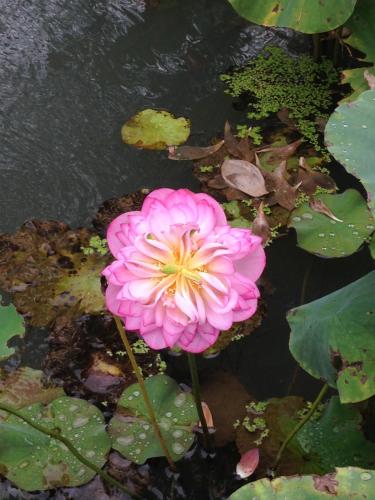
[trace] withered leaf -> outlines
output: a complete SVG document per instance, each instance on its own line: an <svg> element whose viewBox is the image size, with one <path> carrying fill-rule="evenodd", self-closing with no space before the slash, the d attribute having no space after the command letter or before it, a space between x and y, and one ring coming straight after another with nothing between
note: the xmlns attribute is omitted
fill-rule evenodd
<svg viewBox="0 0 375 500"><path fill-rule="evenodd" d="M253 163L254 157L254 152L251 148L248 138L244 138L238 141L232 133L230 125L228 121L226 121L224 129L224 137L225 145L229 153L234 157L246 160Z"/></svg>
<svg viewBox="0 0 375 500"><path fill-rule="evenodd" d="M259 197L268 193L263 176L258 168L253 164L244 160L229 159L224 161L221 167L221 173L223 178L228 185L229 186L239 190L253 197Z"/></svg>
<svg viewBox="0 0 375 500"><path fill-rule="evenodd" d="M214 189L224 189L227 187L227 183L226 183L220 173L207 182L207 186Z"/></svg>
<svg viewBox="0 0 375 500"><path fill-rule="evenodd" d="M169 154L168 158L172 160L196 160L208 157L218 151L224 144L224 139L214 145L205 147L194 146L190 146L172 147L168 148Z"/></svg>
<svg viewBox="0 0 375 500"><path fill-rule="evenodd" d="M309 204L310 208L316 212L321 213L325 215L331 219L337 222L343 222L342 220L336 217L330 209L321 199L315 198L311 198Z"/></svg>
<svg viewBox="0 0 375 500"><path fill-rule="evenodd" d="M297 181L300 183L300 189L307 194L310 195L315 194L317 187L321 187L330 191L336 191L336 185L333 179L328 175L318 171L313 170L308 164L304 157L300 157L299 162L300 169L299 169Z"/></svg>
<svg viewBox="0 0 375 500"><path fill-rule="evenodd" d="M264 204L262 201L258 209L257 215L253 222L251 227L252 233L262 238L262 244L265 245L270 237L271 232L268 221L264 213Z"/></svg>
<svg viewBox="0 0 375 500"><path fill-rule="evenodd" d="M373 90L374 88L375 90L375 75L371 74L367 69L364 72L364 77L366 80L369 86L369 89Z"/></svg>
<svg viewBox="0 0 375 500"><path fill-rule="evenodd" d="M264 147L257 149L257 153L271 152L272 156L269 158L268 163L276 163L280 161L286 160L294 155L300 145L302 141L301 139L298 140L284 146L272 147Z"/></svg>
<svg viewBox="0 0 375 500"><path fill-rule="evenodd" d="M286 169L286 160L283 160L273 173L268 172L267 187L270 187L269 184L272 184L272 189L275 191L270 201L272 203L276 203L290 211L294 209L296 199L298 195L297 191L301 183L296 184L295 186L291 186L286 179L287 172Z"/></svg>

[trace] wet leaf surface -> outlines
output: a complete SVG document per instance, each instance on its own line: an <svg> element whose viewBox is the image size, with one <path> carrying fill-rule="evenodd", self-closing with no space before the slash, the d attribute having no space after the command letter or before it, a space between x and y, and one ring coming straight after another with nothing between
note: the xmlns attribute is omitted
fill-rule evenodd
<svg viewBox="0 0 375 500"><path fill-rule="evenodd" d="M170 112L150 109L146 109L139 112L128 120L122 128L121 132L123 141L127 144L144 149L161 150L165 149L169 146L179 145L185 142L188 138L190 134L190 121L183 117L175 118Z"/></svg>
<svg viewBox="0 0 375 500"><path fill-rule="evenodd" d="M337 388L341 402L345 403L361 401L375 395L375 330L374 325L375 319L373 293L375 282L375 270L362 278L332 293L310 303L291 310L287 317L291 328L290 351L300 365L311 375L319 379L326 380L329 385Z"/></svg>
<svg viewBox="0 0 375 500"><path fill-rule="evenodd" d="M371 500L375 485L375 472L372 470L367 470L354 467L349 467L345 468L336 468L335 472L321 476L314 475L310 476L294 476L290 477L282 476L272 480L266 479L262 479L245 485L230 496L230 500L246 500L257 497L260 500L267 500L271 498L279 499L298 500L302 498L313 500L317 500L331 498L336 498L342 500L350 498L360 498Z"/></svg>
<svg viewBox="0 0 375 500"><path fill-rule="evenodd" d="M375 227L374 219L368 209L364 200L358 191L350 189L341 194L322 194L315 197L315 207L321 201L327 209L322 213L323 208L318 212L306 203L303 204L292 212L289 225L296 230L298 246L311 253L326 257L344 257L355 252L373 232ZM335 215L328 217L327 212Z"/></svg>
<svg viewBox="0 0 375 500"><path fill-rule="evenodd" d="M95 473L76 459L66 447L59 442L25 424L17 417L11 415L0 423L0 438L2 445L0 451L0 466L6 477L19 487L27 491L44 490L61 486L76 486L84 484L94 477ZM46 406L35 404L21 410L24 415L36 421L49 429L60 429L61 435L73 442L83 455L100 468L104 465L110 446L110 440L106 432L103 415L96 407L85 401L76 398L60 397Z"/></svg>
<svg viewBox="0 0 375 500"><path fill-rule="evenodd" d="M181 459L194 441L193 429L198 421L198 417L192 394L181 391L177 383L167 375L156 375L145 380L146 389L153 404L157 420L169 451L173 460ZM124 391L118 402L117 412L111 420L109 430L112 440L112 447L134 463L144 463L148 458L164 456L163 451L151 425L145 403L141 395L139 384L133 384Z"/></svg>

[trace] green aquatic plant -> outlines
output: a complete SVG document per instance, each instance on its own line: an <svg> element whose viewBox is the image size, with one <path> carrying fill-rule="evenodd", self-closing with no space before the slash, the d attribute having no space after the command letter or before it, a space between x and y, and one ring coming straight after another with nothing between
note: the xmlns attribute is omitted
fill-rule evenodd
<svg viewBox="0 0 375 500"><path fill-rule="evenodd" d="M107 240L102 238L98 235L94 236L92 236L89 241L89 245L85 247L81 247L82 252L86 255L92 255L95 253L97 253L102 256L106 255L108 253L108 249Z"/></svg>
<svg viewBox="0 0 375 500"><path fill-rule="evenodd" d="M289 118L294 121L301 135L319 151L323 149L320 144L316 120L326 118L332 103L332 86L338 82L338 73L329 60L324 59L319 63L314 62L310 56L304 55L294 58L290 56L282 49L275 47L270 47L253 61L229 74L225 74L220 77L227 85L227 93L234 97L244 97L248 102L249 109L248 118L256 120L262 119L285 108L289 110Z"/></svg>

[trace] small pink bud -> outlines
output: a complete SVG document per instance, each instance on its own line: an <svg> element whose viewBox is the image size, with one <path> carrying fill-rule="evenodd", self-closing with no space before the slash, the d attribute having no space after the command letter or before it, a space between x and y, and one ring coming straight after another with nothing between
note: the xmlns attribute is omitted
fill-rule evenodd
<svg viewBox="0 0 375 500"><path fill-rule="evenodd" d="M236 468L236 472L238 476L243 479L248 477L253 474L257 467L259 463L259 448L254 448L242 455L240 460Z"/></svg>

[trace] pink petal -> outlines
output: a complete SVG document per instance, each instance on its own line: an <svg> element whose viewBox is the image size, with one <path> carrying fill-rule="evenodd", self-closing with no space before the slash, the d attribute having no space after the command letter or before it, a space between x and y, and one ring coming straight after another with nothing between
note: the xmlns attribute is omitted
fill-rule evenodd
<svg viewBox="0 0 375 500"><path fill-rule="evenodd" d="M210 347L215 343L220 332L208 324L204 324L206 325L199 326L193 336L185 333L181 335L177 343L177 346L181 347L183 350L194 353L199 353L204 351ZM191 338L192 336L192 340L188 340Z"/></svg>
<svg viewBox="0 0 375 500"><path fill-rule="evenodd" d="M240 460L236 468L236 472L238 476L243 479L248 477L253 474L257 467L259 463L259 448L254 448L242 455Z"/></svg>
<svg viewBox="0 0 375 500"><path fill-rule="evenodd" d="M129 212L124 214L123 214L113 220L109 226L107 232L107 239L109 248L112 254L116 257L118 252L125 246L131 244L132 239L129 235L128 218L130 214L135 214L139 215L141 212Z"/></svg>
<svg viewBox="0 0 375 500"><path fill-rule="evenodd" d="M263 271L265 266L266 260L265 252L263 248L260 243L252 252L241 259L234 262L235 270L250 279L255 282L259 278Z"/></svg>
<svg viewBox="0 0 375 500"><path fill-rule="evenodd" d="M214 311L209 307L206 308L207 321L215 328L222 331L227 330L232 326L233 322L233 312L231 311L224 313L219 313Z"/></svg>
<svg viewBox="0 0 375 500"><path fill-rule="evenodd" d="M157 350L166 348L168 346L165 340L163 335L163 331L160 327L150 332L142 334L142 336L147 345L153 349Z"/></svg>

